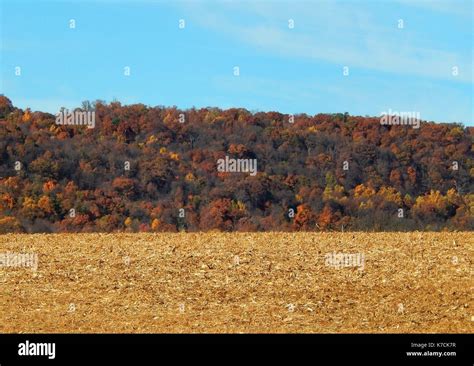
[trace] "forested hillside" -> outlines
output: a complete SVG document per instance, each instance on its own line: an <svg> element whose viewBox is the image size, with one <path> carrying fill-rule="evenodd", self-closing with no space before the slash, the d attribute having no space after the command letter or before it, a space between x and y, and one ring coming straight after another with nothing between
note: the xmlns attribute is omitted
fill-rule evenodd
<svg viewBox="0 0 474 366"><path fill-rule="evenodd" d="M215 108L181 110L165 107L149 107L141 104L122 106L118 101L107 104L103 102L84 103L82 109L95 111L95 127L58 125L55 115L15 108L7 97L0 97L0 232L179 231L206 231L215 229L225 231L376 230L470 230L474 229L473 158L473 129L457 124L422 122L421 127L380 125L380 117L358 117L347 114L287 115L275 112L253 113L243 109L222 110ZM226 158L256 160L257 174L218 171L218 160Z"/></svg>

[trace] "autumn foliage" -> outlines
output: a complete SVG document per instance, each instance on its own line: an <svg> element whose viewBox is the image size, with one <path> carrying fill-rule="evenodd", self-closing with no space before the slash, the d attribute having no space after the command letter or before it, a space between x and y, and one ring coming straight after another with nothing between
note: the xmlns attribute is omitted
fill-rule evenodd
<svg viewBox="0 0 474 366"><path fill-rule="evenodd" d="M342 114L295 115L293 124L289 122L289 116L275 112L252 113L244 109L221 110L216 108L180 110L176 108L150 107L140 104L124 106L117 102L107 104L103 102L85 103L95 109L97 123L95 129L55 125L55 115L15 108L7 97L0 98L0 232L115 231L219 231L404 230L470 230L474 229L473 156L473 129L455 123L447 124L423 122L418 130L408 126L382 126L378 118L359 117ZM237 159L258 159L257 176L242 173L217 172L216 161L227 155Z"/></svg>

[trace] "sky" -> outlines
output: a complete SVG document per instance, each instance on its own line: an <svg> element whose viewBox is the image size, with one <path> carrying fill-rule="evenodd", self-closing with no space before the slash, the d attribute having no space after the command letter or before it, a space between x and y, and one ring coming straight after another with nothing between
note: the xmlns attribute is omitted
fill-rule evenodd
<svg viewBox="0 0 474 366"><path fill-rule="evenodd" d="M345 113L364 116L379 116L386 111L419 112L422 120L441 122L460 122L467 126L474 126L473 42L473 0L429 1L425 0L265 1L251 0L229 1L192 0L184 1L47 1L1 0L0 50L1 54L0 93L10 98L15 106L56 113L63 107L70 108L79 107L84 100L119 101L123 104L142 103L151 106L245 108L251 111L276 111L292 114Z"/></svg>

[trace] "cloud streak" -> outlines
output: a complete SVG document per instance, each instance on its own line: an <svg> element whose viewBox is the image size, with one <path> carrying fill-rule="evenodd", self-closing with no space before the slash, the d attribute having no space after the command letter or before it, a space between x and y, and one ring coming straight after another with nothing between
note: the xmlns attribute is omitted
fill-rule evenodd
<svg viewBox="0 0 474 366"><path fill-rule="evenodd" d="M225 2L213 3L181 3L190 18L201 26L226 35L234 40L252 46L257 50L285 57L313 60L339 65L404 75L414 75L423 77L472 83L472 60L467 56L427 44L422 37L409 30L397 28L398 18L394 15L391 24L383 24L369 8L366 4L358 4L322 1L314 3ZM295 20L295 29L290 30L287 26L289 17ZM453 78L452 69L455 65L459 69L459 75ZM438 5L434 8L439 11L449 9Z"/></svg>

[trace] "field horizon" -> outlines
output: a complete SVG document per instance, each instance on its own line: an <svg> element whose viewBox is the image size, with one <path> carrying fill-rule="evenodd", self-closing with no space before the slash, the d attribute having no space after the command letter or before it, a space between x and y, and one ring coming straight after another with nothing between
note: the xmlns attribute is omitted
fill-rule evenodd
<svg viewBox="0 0 474 366"><path fill-rule="evenodd" d="M0 272L4 301L0 301L0 333L321 333L473 333L473 325L470 271L473 246L472 232L451 232L367 233L359 232L329 233L278 232L266 233L98 233L76 234L0 234L0 253L28 253L37 255L36 268L18 265L6 266Z"/></svg>

